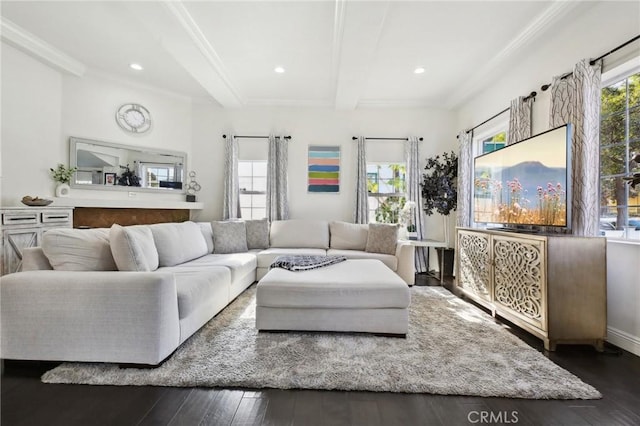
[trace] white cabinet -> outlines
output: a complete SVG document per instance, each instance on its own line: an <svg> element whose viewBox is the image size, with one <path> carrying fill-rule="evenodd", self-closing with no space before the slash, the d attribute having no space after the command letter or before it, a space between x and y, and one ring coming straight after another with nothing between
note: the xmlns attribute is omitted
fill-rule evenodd
<svg viewBox="0 0 640 426"><path fill-rule="evenodd" d="M31 207L25 208L17 207L0 209L2 228L2 256L0 260L0 271L2 275L20 271L22 262L22 252L25 248L36 247L40 245L42 235L46 230L54 228L71 228L73 223L73 209L68 207L61 208L57 207Z"/></svg>
<svg viewBox="0 0 640 426"><path fill-rule="evenodd" d="M606 332L606 242L604 238L525 234L460 228L457 232L458 268L456 287L463 295L490 309L493 315L499 315L542 339L547 350L554 350L557 343L580 343L591 344L601 351Z"/></svg>

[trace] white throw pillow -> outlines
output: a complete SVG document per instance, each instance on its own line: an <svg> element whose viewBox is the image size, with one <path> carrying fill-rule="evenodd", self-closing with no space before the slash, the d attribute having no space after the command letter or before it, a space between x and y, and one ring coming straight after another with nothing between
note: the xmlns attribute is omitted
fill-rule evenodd
<svg viewBox="0 0 640 426"><path fill-rule="evenodd" d="M366 247L368 235L368 225L364 224L357 224L338 221L334 221L330 223L330 233L331 237L330 244L331 248L335 249L350 250L357 250L364 251Z"/></svg>
<svg viewBox="0 0 640 426"><path fill-rule="evenodd" d="M395 255L398 236L399 224L370 223L369 226L366 248L367 252L379 253Z"/></svg>
<svg viewBox="0 0 640 426"><path fill-rule="evenodd" d="M222 254L246 252L248 251L247 242L247 237L245 221L216 221L212 222L212 227L214 243L214 254Z"/></svg>
<svg viewBox="0 0 640 426"><path fill-rule="evenodd" d="M54 270L73 271L114 271L118 269L112 256L109 241L109 228L97 228L95 229L54 229L44 232L42 240L42 249Z"/></svg>
<svg viewBox="0 0 640 426"><path fill-rule="evenodd" d="M270 229L270 247L275 248L314 248L329 249L329 229L328 222L320 220L281 220L279 221L272 221Z"/></svg>
<svg viewBox="0 0 640 426"><path fill-rule="evenodd" d="M151 230L146 225L123 227L115 223L110 229L109 236L111 252L119 271L153 271L157 269L159 264L159 258L158 253Z"/></svg>
<svg viewBox="0 0 640 426"><path fill-rule="evenodd" d="M174 266L202 256L206 255L208 248L204 237L199 226L193 222L189 221L181 223L164 223L149 225L158 251L159 259L159 266Z"/></svg>

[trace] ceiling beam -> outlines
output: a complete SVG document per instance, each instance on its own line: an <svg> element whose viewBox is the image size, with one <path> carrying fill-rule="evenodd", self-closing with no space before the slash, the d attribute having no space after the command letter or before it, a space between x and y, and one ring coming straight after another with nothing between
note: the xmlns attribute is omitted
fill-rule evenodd
<svg viewBox="0 0 640 426"><path fill-rule="evenodd" d="M13 46L40 61L58 70L75 76L82 77L86 71L86 66L77 60L54 47L38 37L3 17L0 17L0 34L1 40Z"/></svg>
<svg viewBox="0 0 640 426"><path fill-rule="evenodd" d="M335 108L351 110L355 109L365 88L370 70L377 48L379 39L384 27L384 23L389 7L390 1L366 2L349 2L337 0L334 22L333 69L335 80Z"/></svg>

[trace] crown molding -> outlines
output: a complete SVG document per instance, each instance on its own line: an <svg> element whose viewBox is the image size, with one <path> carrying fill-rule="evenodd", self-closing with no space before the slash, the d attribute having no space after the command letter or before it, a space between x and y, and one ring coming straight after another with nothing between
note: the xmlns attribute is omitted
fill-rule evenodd
<svg viewBox="0 0 640 426"><path fill-rule="evenodd" d="M86 70L86 66L80 62L49 44L43 40L14 23L3 17L0 17L0 36L3 41L17 48L49 66L69 74L82 77Z"/></svg>
<svg viewBox="0 0 640 426"><path fill-rule="evenodd" d="M573 1L554 1L551 5L538 15L502 49L481 67L473 72L473 76L470 78L451 95L446 102L446 106L451 109L458 107L464 102L471 98L493 81L500 72L504 63L522 53L527 46L544 35L563 17L578 8L592 7L581 2Z"/></svg>
<svg viewBox="0 0 640 426"><path fill-rule="evenodd" d="M235 87L227 73L223 63L217 52L211 43L206 37L184 5L181 1L164 1L166 7L186 32L191 40L218 76L223 84L227 92L224 96L225 100L215 98L226 107L240 107L246 103Z"/></svg>

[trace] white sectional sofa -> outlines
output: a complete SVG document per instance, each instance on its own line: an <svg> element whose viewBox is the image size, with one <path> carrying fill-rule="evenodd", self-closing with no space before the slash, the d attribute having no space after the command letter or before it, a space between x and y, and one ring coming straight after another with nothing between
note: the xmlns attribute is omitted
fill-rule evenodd
<svg viewBox="0 0 640 426"><path fill-rule="evenodd" d="M369 231L369 226L325 221L290 220L273 222L270 226L266 221L196 223L190 222L122 227L115 225L110 229L59 229L48 231L43 236L42 247L25 250L22 271L0 278L0 358L8 359L107 362L157 365L168 356L183 342L253 283L265 274L271 262L279 255L292 254L342 255L352 259L371 258L380 260L411 286L414 278L414 247L398 243L392 252L378 253L370 237L378 231Z"/></svg>

